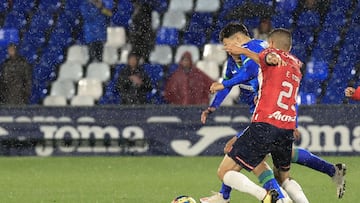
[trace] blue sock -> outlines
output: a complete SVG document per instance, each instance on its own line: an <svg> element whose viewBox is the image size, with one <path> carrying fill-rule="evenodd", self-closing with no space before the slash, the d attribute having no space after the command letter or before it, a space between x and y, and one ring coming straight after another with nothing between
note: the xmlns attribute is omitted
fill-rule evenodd
<svg viewBox="0 0 360 203"><path fill-rule="evenodd" d="M258 177L259 181L263 186L263 188L265 188L267 190L275 189L279 194L279 198L283 198L285 197L282 192L281 193L280 187L278 183L274 177L273 171L272 170L269 170L265 171Z"/></svg>
<svg viewBox="0 0 360 203"><path fill-rule="evenodd" d="M232 188L228 186L223 183L222 182L221 190L220 188L220 193L222 193L224 199L229 199L230 197L230 195Z"/></svg>
<svg viewBox="0 0 360 203"><path fill-rule="evenodd" d="M304 149L300 148L295 148L295 153L293 159L292 157L292 162L295 163L305 166L320 172L327 174L331 177L334 176L335 172L335 168L334 165L324 160L308 151Z"/></svg>

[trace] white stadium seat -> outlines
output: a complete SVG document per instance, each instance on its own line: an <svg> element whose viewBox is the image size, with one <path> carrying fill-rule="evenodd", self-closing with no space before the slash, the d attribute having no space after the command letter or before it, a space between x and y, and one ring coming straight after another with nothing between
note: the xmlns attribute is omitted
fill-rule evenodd
<svg viewBox="0 0 360 203"><path fill-rule="evenodd" d="M217 62L219 64L217 65L222 65L223 63L227 58L227 54L223 49L223 45L221 44L206 44L204 45L203 58L205 60L213 60Z"/></svg>
<svg viewBox="0 0 360 203"><path fill-rule="evenodd" d="M49 95L45 97L43 101L43 105L46 106L66 106L67 104L67 98L64 96L58 95L54 96L56 95Z"/></svg>
<svg viewBox="0 0 360 203"><path fill-rule="evenodd" d="M195 8L195 12L215 12L219 10L220 8L220 0L197 0L196 3Z"/></svg>
<svg viewBox="0 0 360 203"><path fill-rule="evenodd" d="M89 59L89 51L87 46L85 45L72 45L69 49L68 48L66 61L69 62L79 63L79 64L83 65L87 63Z"/></svg>
<svg viewBox="0 0 360 203"><path fill-rule="evenodd" d="M169 5L169 6L168 10L175 11L190 12L193 8L193 4L194 4L193 0L170 0Z"/></svg>
<svg viewBox="0 0 360 203"><path fill-rule="evenodd" d="M59 69L59 73L58 80L71 80L76 82L76 81L80 80L83 76L83 68L81 64L80 63L70 62L66 62L60 65Z"/></svg>
<svg viewBox="0 0 360 203"><path fill-rule="evenodd" d="M74 82L71 80L55 80L51 85L50 95L53 96L62 96L68 99L72 98L75 94L75 90L76 91Z"/></svg>
<svg viewBox="0 0 360 203"><path fill-rule="evenodd" d="M110 46L118 48L124 46L126 42L126 35L125 28L123 27L108 27L107 30L107 39L105 45L106 46Z"/></svg>
<svg viewBox="0 0 360 203"><path fill-rule="evenodd" d="M168 65L168 64L172 63L173 58L172 51L171 47L166 45L155 45L154 50L151 51L149 59L150 62L153 63L164 65Z"/></svg>
<svg viewBox="0 0 360 203"><path fill-rule="evenodd" d="M92 78L84 78L80 80L79 80L78 84L77 95L84 96L90 96L97 100L102 96L103 92L103 88L102 83L100 80Z"/></svg>
<svg viewBox="0 0 360 203"><path fill-rule="evenodd" d="M93 62L89 64L86 70L86 78L94 78L100 80L101 82L105 82L109 80L111 75L110 66L107 64L103 62Z"/></svg>
<svg viewBox="0 0 360 203"><path fill-rule="evenodd" d="M220 74L219 65L218 66L217 62L210 60L201 60L196 63L196 66L206 74L212 79L215 81L216 81L220 78Z"/></svg>
<svg viewBox="0 0 360 203"><path fill-rule="evenodd" d="M192 57L193 63L195 63L199 60L200 56L199 49L197 46L193 45L179 45L176 51L175 58L175 63L179 63L180 60L183 54L183 53L187 51L191 53Z"/></svg>
<svg viewBox="0 0 360 203"><path fill-rule="evenodd" d="M185 28L186 24L186 18L185 14L181 11L167 11L166 13L165 11L163 18L163 22L162 26L165 27L169 27L176 28L180 30L184 28Z"/></svg>
<svg viewBox="0 0 360 203"><path fill-rule="evenodd" d="M75 96L71 99L70 104L72 106L93 106L95 105L95 101L93 97L91 96L81 95L77 95Z"/></svg>

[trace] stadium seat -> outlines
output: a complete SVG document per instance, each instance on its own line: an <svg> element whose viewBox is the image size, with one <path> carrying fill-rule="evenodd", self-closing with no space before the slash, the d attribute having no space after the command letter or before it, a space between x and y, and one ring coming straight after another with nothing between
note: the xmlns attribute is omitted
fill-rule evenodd
<svg viewBox="0 0 360 203"><path fill-rule="evenodd" d="M170 46L164 45L155 45L154 49L152 50L150 54L149 61L152 63L164 65L170 64L173 60L173 56L172 51Z"/></svg>
<svg viewBox="0 0 360 203"><path fill-rule="evenodd" d="M110 46L106 46L106 44L103 48L102 61L110 65L112 65L118 62L119 57L118 48Z"/></svg>
<svg viewBox="0 0 360 203"><path fill-rule="evenodd" d="M74 82L70 80L55 80L51 85L50 96L62 96L66 98L66 99L70 99L75 95L75 91L76 91Z"/></svg>
<svg viewBox="0 0 360 203"><path fill-rule="evenodd" d="M180 30L184 28L185 28L186 24L186 18L185 14L181 11L172 11L172 10L164 13L162 27L168 27L175 28Z"/></svg>
<svg viewBox="0 0 360 203"><path fill-rule="evenodd" d="M204 32L196 32L186 31L183 35L183 43L185 44L189 44L194 45L198 47L203 47L206 42L206 33Z"/></svg>
<svg viewBox="0 0 360 203"><path fill-rule="evenodd" d="M277 12L276 14L272 15L271 20L273 27L277 27L290 28L292 27L292 25L294 22L293 18L292 13L288 12L280 11L282 12Z"/></svg>
<svg viewBox="0 0 360 203"><path fill-rule="evenodd" d="M147 102L153 104L163 104L164 102L164 98L162 97L162 93L164 89L165 78L164 77L164 68L162 65L158 64L151 64L148 63L144 64L144 70L151 80L152 86L153 87L152 91L147 94Z"/></svg>
<svg viewBox="0 0 360 203"><path fill-rule="evenodd" d="M53 14L45 11L39 10L41 11L36 12L31 19L30 28L33 28L37 30L41 30L45 31L45 30L50 28L53 25L54 21Z"/></svg>
<svg viewBox="0 0 360 203"><path fill-rule="evenodd" d="M44 11L50 13L54 13L58 11L59 11L60 8L62 3L61 0L42 0L40 1L38 6L39 10Z"/></svg>
<svg viewBox="0 0 360 203"><path fill-rule="evenodd" d="M212 79L215 81L217 81L220 77L220 72L218 63L216 61L208 60L201 60L196 63L196 67L200 69L201 70Z"/></svg>
<svg viewBox="0 0 360 203"><path fill-rule="evenodd" d="M121 49L121 50L119 62L121 64L126 64L128 59L128 56L132 49L132 48L131 44L128 44L124 45Z"/></svg>
<svg viewBox="0 0 360 203"><path fill-rule="evenodd" d="M5 18L5 22L4 23L3 28L15 28L19 30L21 30L25 26L27 22L25 13L13 10L7 14Z"/></svg>
<svg viewBox="0 0 360 203"><path fill-rule="evenodd" d="M61 64L59 68L59 74L58 79L61 80L71 80L75 82L79 80L83 77L83 68L81 64L72 62L66 62L62 64Z"/></svg>
<svg viewBox="0 0 360 203"><path fill-rule="evenodd" d="M116 9L113 11L115 11L112 16L111 19L112 25L117 26L125 27L127 29L129 28L129 24L131 19L131 16L134 10L133 4L132 4L131 0L119 0Z"/></svg>
<svg viewBox="0 0 360 203"><path fill-rule="evenodd" d="M16 0L14 1L13 2L13 11L21 12L22 13L29 13L33 8L34 10L35 4L36 2L33 0Z"/></svg>
<svg viewBox="0 0 360 203"><path fill-rule="evenodd" d="M187 31L197 32L198 33L203 32L207 32L208 29L211 28L213 21L213 14L211 13L197 12L193 12L192 16L191 17Z"/></svg>
<svg viewBox="0 0 360 203"><path fill-rule="evenodd" d="M73 97L70 101L70 105L73 106L93 106L95 105L95 101L93 97L92 96L82 95L77 95Z"/></svg>
<svg viewBox="0 0 360 203"><path fill-rule="evenodd" d="M223 45L219 44L205 44L203 54L203 59L206 60L213 60L219 64L217 65L222 65L227 58L227 54L223 49Z"/></svg>
<svg viewBox="0 0 360 203"><path fill-rule="evenodd" d="M194 10L196 12L217 12L220 8L220 0L197 0L196 3Z"/></svg>
<svg viewBox="0 0 360 203"><path fill-rule="evenodd" d="M199 48L197 46L193 45L179 45L176 50L174 62L178 64L183 54L187 51L191 53L193 62L195 64L200 58Z"/></svg>
<svg viewBox="0 0 360 203"><path fill-rule="evenodd" d="M106 46L110 46L118 48L124 46L126 42L126 35L125 28L123 27L108 27L107 30L107 39L105 45Z"/></svg>
<svg viewBox="0 0 360 203"><path fill-rule="evenodd" d="M152 28L153 30L157 30L160 26L161 22L160 18L160 14L156 11L152 11Z"/></svg>
<svg viewBox="0 0 360 203"><path fill-rule="evenodd" d="M157 32L156 37L156 44L159 45L168 45L172 47L178 46L179 42L179 32L177 28L165 27L160 27Z"/></svg>
<svg viewBox="0 0 360 203"><path fill-rule="evenodd" d="M56 95L48 95L50 96L46 96L43 101L43 105L46 106L65 106L67 105L67 101L66 97L58 95L54 96Z"/></svg>
<svg viewBox="0 0 360 203"><path fill-rule="evenodd" d="M67 51L67 56L66 61L69 62L77 63L83 65L84 65L88 62L89 58L89 51L87 46L83 45L73 45L69 47Z"/></svg>
<svg viewBox="0 0 360 203"><path fill-rule="evenodd" d="M276 1L275 10L278 11L283 11L288 13L292 13L296 8L298 4L298 0L278 0Z"/></svg>
<svg viewBox="0 0 360 203"><path fill-rule="evenodd" d="M347 20L346 13L343 12L339 10L335 10L334 12L328 12L325 18L324 22L323 27L325 27L325 29L330 28L337 28L338 30L342 28L345 24Z"/></svg>
<svg viewBox="0 0 360 203"><path fill-rule="evenodd" d="M304 77L305 81L307 79L311 79L321 81L321 82L328 78L328 63L325 61L321 61L315 58L312 58L306 65L306 69Z"/></svg>
<svg viewBox="0 0 360 203"><path fill-rule="evenodd" d="M194 2L192 1L194 0L170 0L169 2L168 11L175 11L188 12L192 11Z"/></svg>
<svg viewBox="0 0 360 203"><path fill-rule="evenodd" d="M117 81L119 77L119 75L121 71L125 66L125 64L119 64L114 67L112 76L111 80L107 84L105 88L105 92L101 98L99 99L98 103L102 105L113 104L120 104L121 100L120 95L116 88Z"/></svg>
<svg viewBox="0 0 360 203"><path fill-rule="evenodd" d="M307 93L299 92L299 93L298 97L299 95L298 101L299 99L298 103L301 105L312 105L317 103L317 99L316 94L312 93Z"/></svg>
<svg viewBox="0 0 360 203"><path fill-rule="evenodd" d="M319 13L315 11L309 11L311 10L303 12L299 15L297 22L297 25L300 27L308 27L315 28L319 26L320 26L320 15Z"/></svg>
<svg viewBox="0 0 360 203"><path fill-rule="evenodd" d="M93 62L89 64L86 69L86 78L92 78L97 79L104 83L105 82L107 82L110 78L111 73L110 70L110 66L107 64L103 62Z"/></svg>
<svg viewBox="0 0 360 203"><path fill-rule="evenodd" d="M100 80L92 78L84 78L78 81L77 95L84 96L90 96L97 100L102 96L103 92L103 88L102 83Z"/></svg>
<svg viewBox="0 0 360 203"><path fill-rule="evenodd" d="M18 44L20 40L19 38L19 34L18 30L13 28L8 28L10 29L0 29L0 47L6 47L11 43L13 43Z"/></svg>

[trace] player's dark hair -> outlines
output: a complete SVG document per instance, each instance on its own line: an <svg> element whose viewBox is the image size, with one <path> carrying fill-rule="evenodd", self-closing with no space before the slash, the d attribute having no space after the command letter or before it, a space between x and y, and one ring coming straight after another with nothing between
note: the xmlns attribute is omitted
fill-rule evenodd
<svg viewBox="0 0 360 203"><path fill-rule="evenodd" d="M280 48L284 50L290 50L290 49L292 45L292 36L291 31L287 30L289 29L281 28L277 28L273 30L269 33L269 38L273 39L276 44L277 44L278 48Z"/></svg>
<svg viewBox="0 0 360 203"><path fill-rule="evenodd" d="M228 24L220 31L219 38L220 42L222 42L224 38L228 38L235 34L239 32L247 36L250 36L248 30L244 24L232 22Z"/></svg>

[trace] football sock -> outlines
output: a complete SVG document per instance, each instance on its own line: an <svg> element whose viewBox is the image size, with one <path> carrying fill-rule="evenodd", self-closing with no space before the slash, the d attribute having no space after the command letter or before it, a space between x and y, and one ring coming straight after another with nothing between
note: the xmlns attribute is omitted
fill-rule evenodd
<svg viewBox="0 0 360 203"><path fill-rule="evenodd" d="M239 191L252 195L258 199L258 200L262 201L267 194L267 191L253 182L247 177L241 173L234 171L229 171L225 173L223 180L224 183L229 186Z"/></svg>
<svg viewBox="0 0 360 203"><path fill-rule="evenodd" d="M272 170L267 170L260 174L260 176L258 178L260 183L263 185L263 189L264 188L269 191L269 190L274 189L279 193L279 198L283 198L285 197L284 195L281 191L280 186L276 180L275 178Z"/></svg>
<svg viewBox="0 0 360 203"><path fill-rule="evenodd" d="M220 188L220 193L222 194L224 199L229 199L230 197L230 195L232 188L228 186L223 183L222 182L221 190Z"/></svg>
<svg viewBox="0 0 360 203"><path fill-rule="evenodd" d="M309 203L309 202L304 193L301 187L295 180L291 179L287 178L289 179L286 179L282 185L282 186L286 192L287 192L289 196L294 202L301 203Z"/></svg>
<svg viewBox="0 0 360 203"><path fill-rule="evenodd" d="M294 149L295 151L293 159L292 157L292 162L295 163L305 166L323 173L327 174L331 177L333 177L335 173L335 169L334 165L324 160L308 151L304 149L300 148L296 148Z"/></svg>

